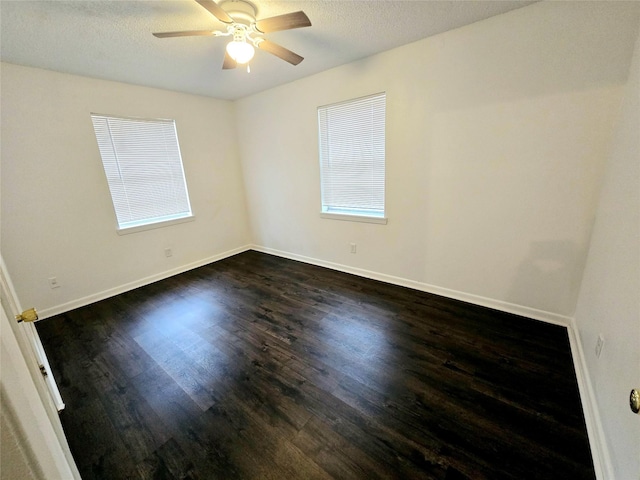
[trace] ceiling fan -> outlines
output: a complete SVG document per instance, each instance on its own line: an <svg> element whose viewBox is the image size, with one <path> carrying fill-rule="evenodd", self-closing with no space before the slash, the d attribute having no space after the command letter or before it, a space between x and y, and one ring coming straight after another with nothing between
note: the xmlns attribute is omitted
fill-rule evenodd
<svg viewBox="0 0 640 480"><path fill-rule="evenodd" d="M221 22L227 25L226 31L212 30L180 31L152 33L159 38L190 36L232 36L232 41L227 44L223 65L223 69L233 69L239 65L248 63L253 57L255 52L254 46L270 53L296 66L302 61L303 57L281 46L262 37L263 34L279 31L311 26L311 22L305 13L301 11L284 14L256 21L256 7L247 0L223 0L219 4L212 0L194 0Z"/></svg>

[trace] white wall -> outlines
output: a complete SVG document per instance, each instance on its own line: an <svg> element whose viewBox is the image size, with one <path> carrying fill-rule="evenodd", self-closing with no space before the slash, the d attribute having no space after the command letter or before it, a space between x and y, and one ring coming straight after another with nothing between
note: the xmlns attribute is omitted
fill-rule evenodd
<svg viewBox="0 0 640 480"><path fill-rule="evenodd" d="M75 305L77 301L134 282L211 258L249 243L250 239L235 130L233 103L209 98L81 77L3 63L1 73L2 165L1 240L2 252L21 302L45 312ZM125 116L175 119L192 207L196 221L122 236L116 234L116 221L90 117L91 112ZM57 276L60 288L50 289L47 278ZM172 247L173 257L165 258L165 247Z"/></svg>
<svg viewBox="0 0 640 480"><path fill-rule="evenodd" d="M638 18L638 3L543 2L424 40L245 98L237 102L237 126L254 243L266 248L358 269L363 269L500 302L567 316L573 314L586 254L601 175L628 70ZM318 106L381 91L387 91L387 165L386 202L389 221L386 226L321 219L316 110ZM349 242L358 244L358 254L349 254Z"/></svg>
<svg viewBox="0 0 640 480"><path fill-rule="evenodd" d="M594 389L605 436L609 449L616 479L640 479L640 415L634 415L627 404L631 388L640 389L640 35L637 40L629 79L623 104L622 119L617 129L613 150L607 169L576 312L576 321L582 342L591 383ZM602 333L605 343L599 359L594 355L597 335Z"/></svg>

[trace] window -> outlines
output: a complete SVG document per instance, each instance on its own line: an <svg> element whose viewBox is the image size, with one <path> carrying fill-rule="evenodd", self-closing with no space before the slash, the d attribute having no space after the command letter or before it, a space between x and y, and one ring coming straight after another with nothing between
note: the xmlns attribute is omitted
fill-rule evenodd
<svg viewBox="0 0 640 480"><path fill-rule="evenodd" d="M386 223L385 212L385 123L386 93L382 93L318 108L320 165L321 169L322 216L377 223Z"/></svg>
<svg viewBox="0 0 640 480"><path fill-rule="evenodd" d="M92 120L117 219L119 233L129 233L143 229L153 228L169 222L175 223L193 219L188 194L174 120L155 120L122 118L92 114Z"/></svg>

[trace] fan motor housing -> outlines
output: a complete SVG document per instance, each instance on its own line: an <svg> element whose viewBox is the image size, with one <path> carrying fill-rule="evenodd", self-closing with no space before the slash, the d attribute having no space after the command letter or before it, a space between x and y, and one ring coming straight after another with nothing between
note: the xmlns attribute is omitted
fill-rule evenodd
<svg viewBox="0 0 640 480"><path fill-rule="evenodd" d="M257 9L254 4L245 0L226 0L219 3L219 4L235 22L249 26L256 21Z"/></svg>

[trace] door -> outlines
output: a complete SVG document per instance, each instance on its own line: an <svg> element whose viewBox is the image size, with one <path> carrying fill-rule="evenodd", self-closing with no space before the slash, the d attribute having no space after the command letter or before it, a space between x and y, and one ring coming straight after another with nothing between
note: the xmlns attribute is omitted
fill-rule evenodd
<svg viewBox="0 0 640 480"><path fill-rule="evenodd" d="M22 452L22 456L11 455L3 456L3 473L19 471L34 478L50 478L79 480L80 476L72 456L58 415L59 409L64 407L36 331L32 323L17 323L15 316L20 309L2 259L0 258L0 362L2 366L2 373L0 377L0 409L3 425L8 426L11 431L21 433L7 436L17 449ZM2 447L3 451L12 447L3 443ZM45 377L41 372L41 368L48 373Z"/></svg>
<svg viewBox="0 0 640 480"><path fill-rule="evenodd" d="M58 412L64 409L64 404L40 339L36 329L32 322L21 322L16 332L17 339L19 343L27 361L35 365L43 378L50 400ZM8 318L13 319L23 311L17 299L3 260L1 260L0 271L0 288L3 307Z"/></svg>

